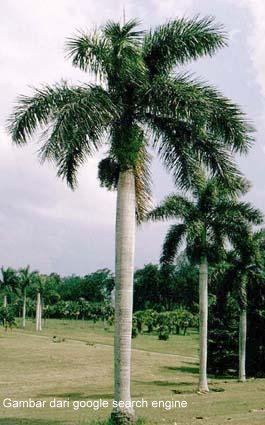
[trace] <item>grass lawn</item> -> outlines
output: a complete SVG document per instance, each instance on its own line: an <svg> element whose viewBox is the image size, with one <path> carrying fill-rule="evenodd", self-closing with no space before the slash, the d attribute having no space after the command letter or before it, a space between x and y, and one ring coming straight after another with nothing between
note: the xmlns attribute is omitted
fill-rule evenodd
<svg viewBox="0 0 265 425"><path fill-rule="evenodd" d="M87 408L73 409L73 403L106 400L111 405L113 390L112 384L113 378L113 330L105 331L102 324L78 321L47 320L43 331L37 335L34 330L34 324L29 321L26 330L0 331L0 425L85 425L95 420L105 419L110 411L110 407L97 410ZM133 357L132 394L134 400L146 400L149 407L137 409L138 415L145 418L147 424L191 425L196 424L222 425L228 423L235 425L265 425L265 380L260 379L250 380L243 384L231 379L210 379L211 392L207 395L196 394L198 371L197 355L198 337L195 333L190 335L171 337L169 341L159 341L155 335L142 335L133 340ZM20 400L37 399L46 401L44 408L3 407L3 399ZM153 401L172 401L187 401L187 407L169 409L150 407ZM53 399L68 402L70 407L53 408L48 405ZM53 343L53 335L58 340L63 342Z"/></svg>

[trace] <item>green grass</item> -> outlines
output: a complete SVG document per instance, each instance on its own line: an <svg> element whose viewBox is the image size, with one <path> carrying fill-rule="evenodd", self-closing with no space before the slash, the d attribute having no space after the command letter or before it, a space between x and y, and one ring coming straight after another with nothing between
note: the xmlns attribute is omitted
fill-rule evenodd
<svg viewBox="0 0 265 425"><path fill-rule="evenodd" d="M113 330L105 331L102 324L93 324L88 322L48 320L41 334L35 334L33 323L29 321L25 331L18 329L8 332L0 331L0 425L85 425L93 423L103 425L110 412L113 393ZM144 399L148 402L149 408L136 409L138 416L144 417L148 425L154 424L186 425L197 424L220 425L227 423L235 425L265 425L265 402L265 381L261 379L249 380L244 384L240 383L233 379L210 379L211 392L207 395L197 395L198 364L197 359L198 336L192 332L192 335L171 337L168 342L159 341L155 335L142 335L133 340L133 348L132 394L134 400ZM2 401L8 397L18 401L30 398L46 400L47 405L55 397L59 400L69 400L70 406L73 402L102 399L109 401L109 407L100 410L63 408L52 409L48 406L42 409L4 408ZM188 404L187 408L167 410L149 406L153 400L186 400ZM53 336L65 342L53 343Z"/></svg>
<svg viewBox="0 0 265 425"><path fill-rule="evenodd" d="M86 321L66 320L47 320L42 332L41 335L46 336L56 336L60 338L73 339L86 342L89 344L94 344L113 345L113 328L104 329L104 326L102 322L95 323ZM159 341L156 335L139 335L134 339L132 341L133 348L148 351L161 353L176 354L176 346L179 348L177 354L184 356L193 357L198 357L198 335L194 332L190 331L190 335L182 336L173 336L167 341ZM27 328L22 332L35 333L35 323L31 320L27 323Z"/></svg>

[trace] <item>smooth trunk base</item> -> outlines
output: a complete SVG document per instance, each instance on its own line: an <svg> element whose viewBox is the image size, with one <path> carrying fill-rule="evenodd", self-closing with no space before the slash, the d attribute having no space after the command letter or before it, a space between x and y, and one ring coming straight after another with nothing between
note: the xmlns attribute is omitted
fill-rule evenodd
<svg viewBox="0 0 265 425"><path fill-rule="evenodd" d="M208 384L204 384L206 385L199 385L198 392L202 394L205 394L209 392Z"/></svg>
<svg viewBox="0 0 265 425"><path fill-rule="evenodd" d="M237 380L240 382L246 382L246 377L241 377Z"/></svg>
<svg viewBox="0 0 265 425"><path fill-rule="evenodd" d="M111 414L110 421L111 425L132 425L136 424L136 422L135 413L131 410L127 409L123 409L119 408L120 409L113 409L112 413Z"/></svg>

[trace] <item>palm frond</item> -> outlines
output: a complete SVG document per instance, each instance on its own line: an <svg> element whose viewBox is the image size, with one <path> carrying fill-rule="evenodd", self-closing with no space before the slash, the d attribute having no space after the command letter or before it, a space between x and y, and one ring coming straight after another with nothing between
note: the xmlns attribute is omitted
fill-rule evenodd
<svg viewBox="0 0 265 425"><path fill-rule="evenodd" d="M175 120L167 118L149 116L147 120L154 135L154 147L158 147L158 153L168 170L173 173L174 179L179 186L184 189L198 188L204 184L204 177L202 173L202 167L207 169L211 174L218 176L226 186L231 186L241 176L232 158L231 152L220 142L211 138L209 134L199 131L184 121Z"/></svg>
<svg viewBox="0 0 265 425"><path fill-rule="evenodd" d="M183 196L179 195L173 195L166 197L164 201L163 201L147 215L147 219L154 221L162 220L166 220L174 218L176 219L180 218L181 219L186 218L190 216L195 213L193 203L187 198Z"/></svg>
<svg viewBox="0 0 265 425"><path fill-rule="evenodd" d="M112 42L113 46L129 43L135 44L135 43L139 44L141 42L144 32L145 31L140 30L136 30L137 26L141 23L137 19L133 19L128 21L123 25L117 22L109 21L105 25L103 30L104 36Z"/></svg>
<svg viewBox="0 0 265 425"><path fill-rule="evenodd" d="M180 224L176 225L172 225L169 229L167 233L164 241L161 255L160 262L163 265L167 264L172 263L184 238L186 231L186 225L184 224Z"/></svg>
<svg viewBox="0 0 265 425"><path fill-rule="evenodd" d="M100 120L100 123L113 116L115 109L108 94L101 87L86 85L79 87L69 87L65 82L52 86L44 86L43 89L35 89L33 96L21 96L18 101L13 113L8 122L8 126L13 141L17 144L25 144L38 127L42 129L56 119L58 123L64 125L62 117L67 121L74 113L76 118L80 112L82 115L86 114L92 118L92 114ZM97 121L91 127L91 131L96 128ZM102 118L99 112L103 112ZM60 116L60 111L62 116L58 118L58 113ZM91 118L89 123L93 124Z"/></svg>
<svg viewBox="0 0 265 425"><path fill-rule="evenodd" d="M150 31L144 38L143 51L144 58L151 75L162 73L166 73L172 70L175 65L182 64L188 61L196 59L202 56L208 55L212 56L218 49L226 45L226 36L221 25L215 23L214 18L210 17L201 18L196 16L192 19L180 19L171 21L164 25L157 27L154 31Z"/></svg>
<svg viewBox="0 0 265 425"><path fill-rule="evenodd" d="M180 75L175 78L171 78L163 76L158 77L153 80L147 95L153 98L148 111L165 119L170 119L176 123L180 120L186 123L199 139L204 140L206 136L212 140L216 140L226 148L234 152L246 153L251 145L253 129L247 121L245 116L240 109L236 105L214 88L197 81L191 79L185 75Z"/></svg>
<svg viewBox="0 0 265 425"><path fill-rule="evenodd" d="M124 94L125 96L124 100L127 105L129 94L127 90L128 88L130 92L131 87L141 87L146 81L146 67L142 56L141 41L143 35L143 31L135 29L138 23L135 19L122 25L111 21L109 21L103 29L104 37L107 39L111 46L110 51L110 71L108 74L108 84L111 89L119 92L121 88L126 89Z"/></svg>
<svg viewBox="0 0 265 425"><path fill-rule="evenodd" d="M225 198L227 199L221 199L219 203L218 201L215 210L216 216L221 220L222 218L230 223L234 222L240 224L240 222L245 222L249 224L259 225L263 223L264 218L262 212L256 208L252 206L249 202L241 202L237 200L231 199Z"/></svg>
<svg viewBox="0 0 265 425"><path fill-rule="evenodd" d="M200 159L196 151L193 150L193 144L192 131L189 124L181 120L175 121L171 119L153 115L154 114L145 114L145 121L153 137L153 145L157 150L159 156L169 171L173 173L174 179L181 189L188 189L201 180L201 168Z"/></svg>
<svg viewBox="0 0 265 425"><path fill-rule="evenodd" d="M7 291L13 291L17 292L18 288L18 278L17 273L13 268L9 267L5 268L2 265L1 269L1 273L2 277L0 280L0 285L1 289L3 289Z"/></svg>
<svg viewBox="0 0 265 425"><path fill-rule="evenodd" d="M12 137L12 140L17 144L25 144L32 135L35 130L39 127L47 125L52 115L56 110L61 108L73 98L73 91L69 89L65 83L53 87L45 86L41 89L34 89L34 96L21 96L19 97L13 113L8 121L8 128Z"/></svg>
<svg viewBox="0 0 265 425"><path fill-rule="evenodd" d="M43 144L39 152L42 161L49 160L53 161L58 167L58 175L66 179L72 189L76 183L76 174L78 166L83 163L88 155L92 155L99 147L102 135L116 115L117 109L113 104L107 92L99 86L87 85L80 87L69 87L64 83L53 87L46 86L43 90L37 90L34 96L21 99L10 122L10 129L12 137L15 143L20 144L26 143L29 136L39 127L43 130L41 138Z"/></svg>
<svg viewBox="0 0 265 425"><path fill-rule="evenodd" d="M145 219L146 215L151 208L152 204L152 182L150 169L151 157L145 145L143 145L139 152L138 157L136 163L134 167L135 183L136 207L136 216L138 224L139 224Z"/></svg>
<svg viewBox="0 0 265 425"><path fill-rule="evenodd" d="M70 38L67 40L66 47L67 57L72 58L72 64L77 67L85 71L89 71L93 72L101 77L108 75L110 64L110 52L108 40L96 31L91 34L87 34L83 32L78 33L75 37Z"/></svg>

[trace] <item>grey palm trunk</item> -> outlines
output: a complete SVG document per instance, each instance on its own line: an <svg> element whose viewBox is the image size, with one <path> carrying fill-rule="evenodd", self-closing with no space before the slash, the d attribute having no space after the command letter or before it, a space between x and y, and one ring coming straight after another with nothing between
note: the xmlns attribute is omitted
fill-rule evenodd
<svg viewBox="0 0 265 425"><path fill-rule="evenodd" d="M42 314L41 297L40 292L38 292L37 295L36 312L36 331L41 331L42 329Z"/></svg>
<svg viewBox="0 0 265 425"><path fill-rule="evenodd" d="M200 339L200 354L199 377L199 392L209 392L207 377L207 345L208 323L208 266L207 257L203 256L200 261L199 276L199 317L200 325L199 323Z"/></svg>
<svg viewBox="0 0 265 425"><path fill-rule="evenodd" d="M245 308L240 311L239 328L239 381L243 382L246 381L246 350L247 328L247 311Z"/></svg>
<svg viewBox="0 0 265 425"><path fill-rule="evenodd" d="M131 374L131 336L132 322L133 300L133 276L134 264L135 242L136 219L135 210L136 205L135 194L135 179L133 170L129 170L120 172L118 185L117 198L116 223L116 249L115 276L115 329L114 352L114 367L115 389L114 398L116 402L127 404L127 406L121 406L113 409L112 416L115 424L121 424L132 423L134 420L134 413L130 406L131 400L130 386Z"/></svg>
<svg viewBox="0 0 265 425"><path fill-rule="evenodd" d="M6 308L7 308L7 295L4 295L3 303L3 307ZM4 318L4 327L6 325L6 321Z"/></svg>
<svg viewBox="0 0 265 425"><path fill-rule="evenodd" d="M239 322L239 381L243 382L246 381L246 351L247 329L247 286L246 281L247 280L243 279L240 290L241 294L241 304Z"/></svg>
<svg viewBox="0 0 265 425"><path fill-rule="evenodd" d="M26 326L26 290L24 290L23 298L23 302L22 317L22 328L25 328Z"/></svg>

